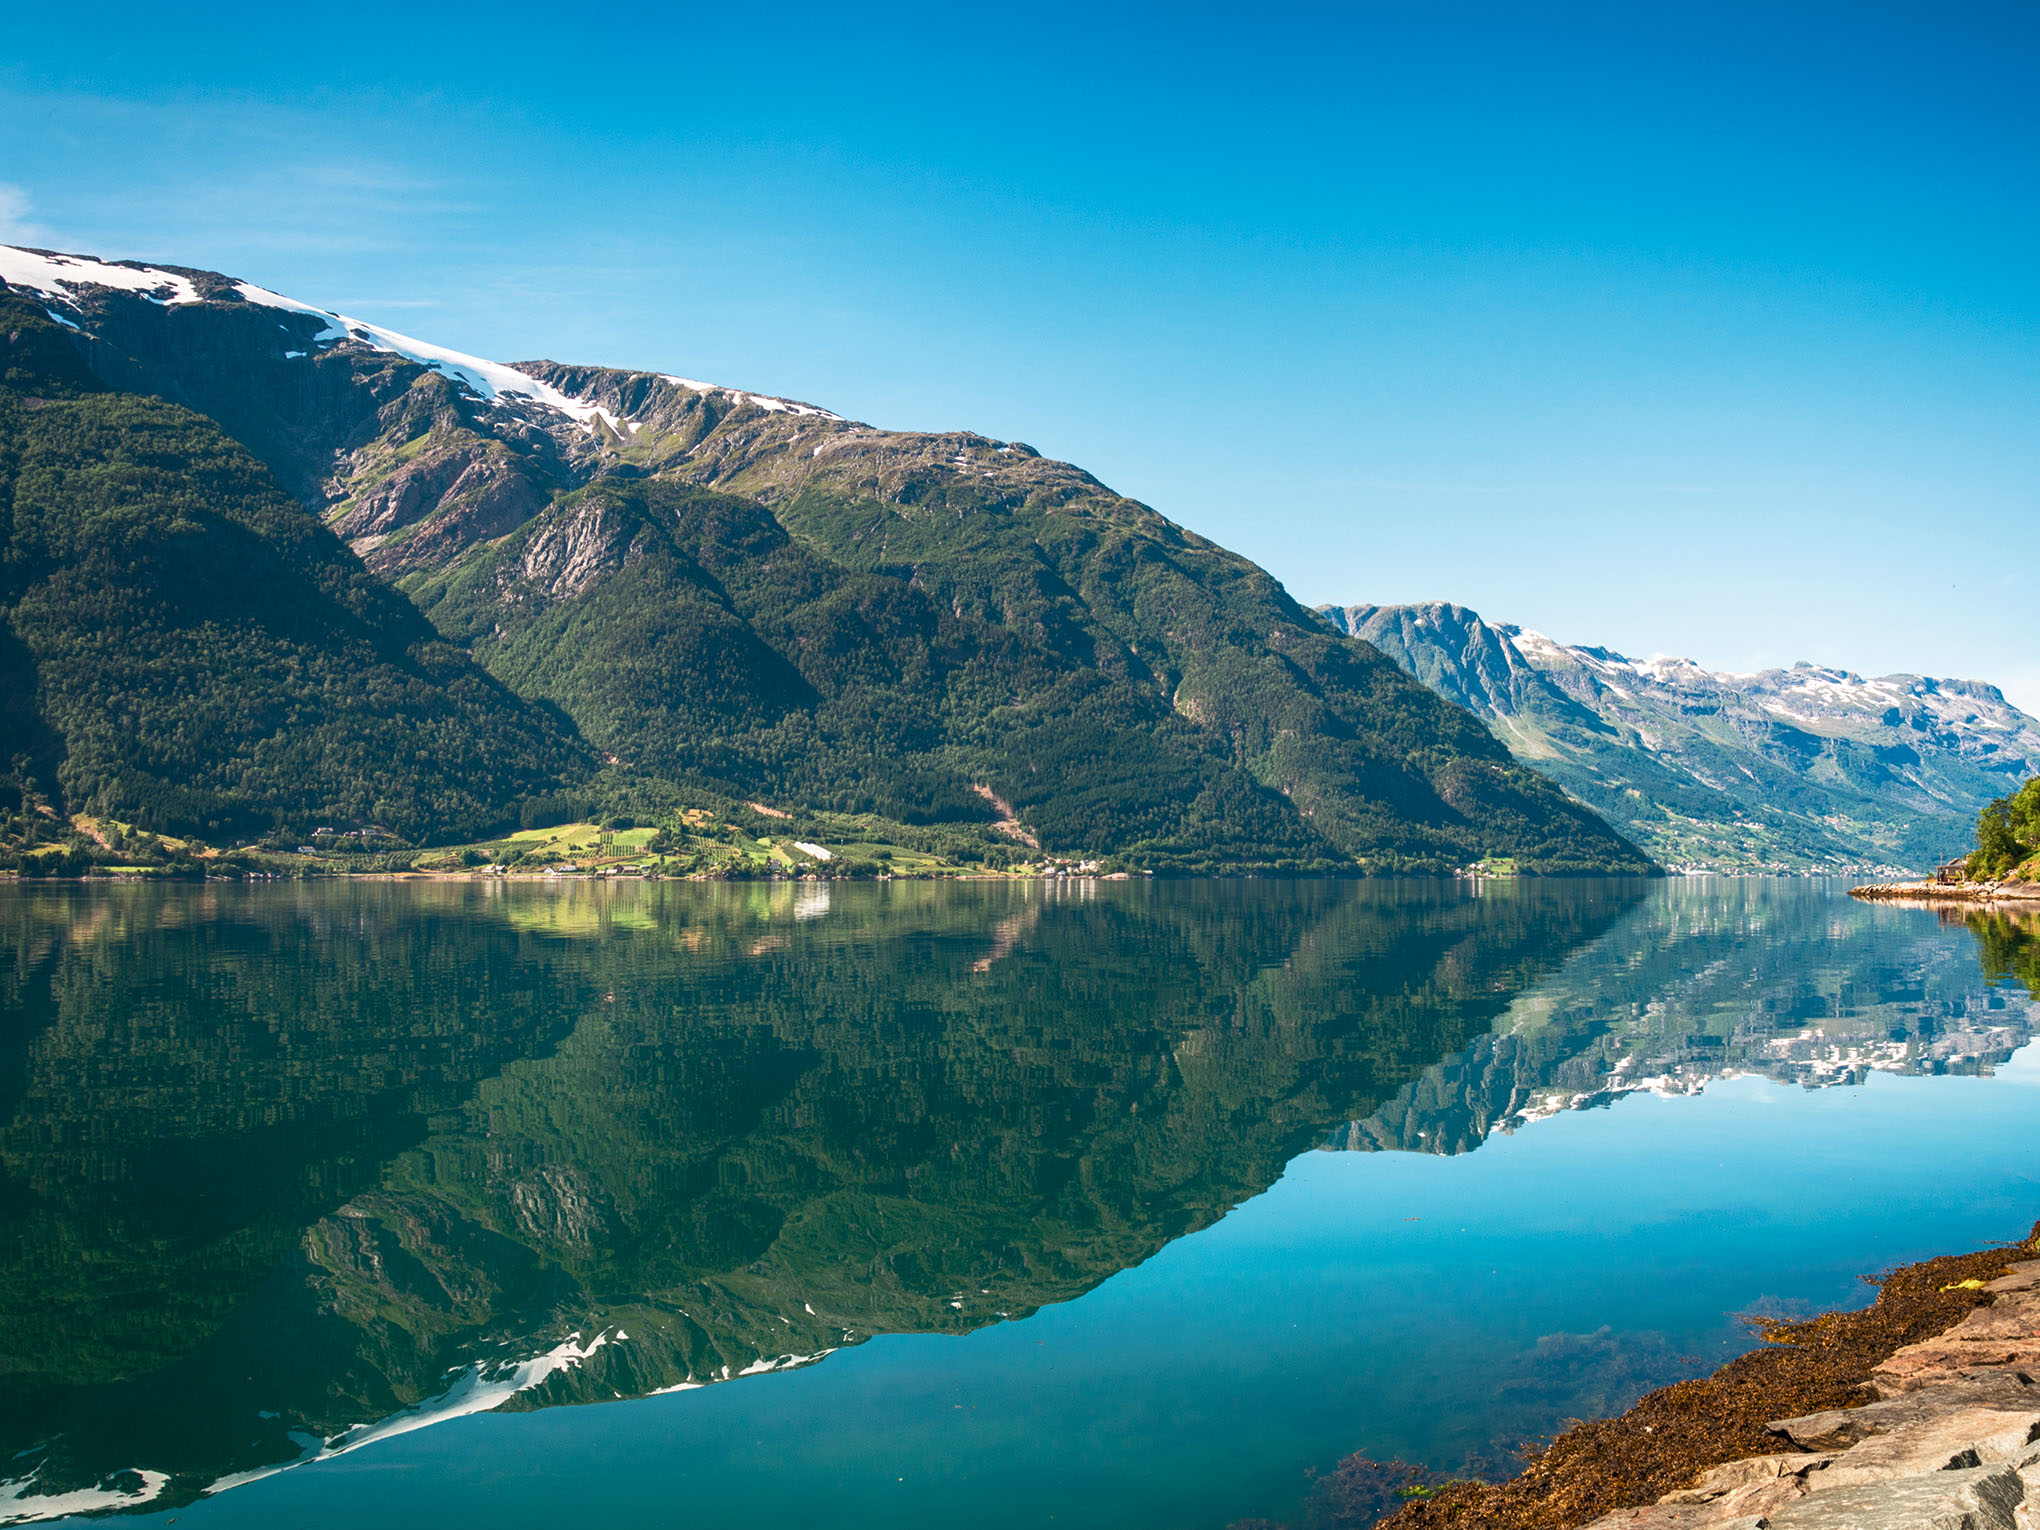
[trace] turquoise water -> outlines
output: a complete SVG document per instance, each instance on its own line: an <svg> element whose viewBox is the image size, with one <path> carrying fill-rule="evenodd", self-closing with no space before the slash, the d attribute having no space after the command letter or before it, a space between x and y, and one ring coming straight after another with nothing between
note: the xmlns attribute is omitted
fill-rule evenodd
<svg viewBox="0 0 2040 1530"><path fill-rule="evenodd" d="M1799 882L1491 887L1239 884L1144 888L573 889L363 888L8 892L5 922L3 1414L23 1514L77 1493L180 1525L1223 1525L1295 1512L1308 1480L1349 1451L1491 1470L1517 1445L1747 1348L1737 1312L1798 1312L1866 1299L1860 1271L2024 1232L2040 1212L2040 1085L2024 991L1988 982L1971 929Z"/></svg>

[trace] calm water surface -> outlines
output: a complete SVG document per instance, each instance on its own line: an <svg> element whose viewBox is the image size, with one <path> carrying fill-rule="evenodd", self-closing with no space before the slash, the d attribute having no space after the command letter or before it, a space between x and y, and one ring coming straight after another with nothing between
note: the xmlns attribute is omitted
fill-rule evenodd
<svg viewBox="0 0 2040 1530"><path fill-rule="evenodd" d="M2040 1068L2031 1049L2033 929L1853 902L1836 886L1767 880L1661 883L490 887L479 885L0 889L0 1454L0 1522L107 1510L191 1526L1057 1526L1218 1530L1239 1517L1294 1513L1312 1472L1355 1450L1479 1470L1574 1416L1601 1414L1749 1347L1737 1316L1863 1301L1859 1271L2024 1232L2040 1212Z"/></svg>

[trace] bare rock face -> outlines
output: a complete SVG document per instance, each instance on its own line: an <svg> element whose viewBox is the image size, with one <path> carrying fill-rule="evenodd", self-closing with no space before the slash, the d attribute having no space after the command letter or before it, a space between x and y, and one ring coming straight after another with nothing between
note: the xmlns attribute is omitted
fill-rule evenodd
<svg viewBox="0 0 2040 1530"><path fill-rule="evenodd" d="M2011 1274L1989 1286L1999 1297L1992 1306L1978 1309L1944 1334L1897 1352L1873 1373L1872 1382L1881 1396L1890 1397L1924 1387L1939 1387L1991 1371L2018 1370L2030 1375L2040 1370L2040 1282L2030 1278L2040 1272L2040 1260L2014 1266Z"/></svg>
<svg viewBox="0 0 2040 1530"><path fill-rule="evenodd" d="M330 523L376 574L392 580L416 569L441 567L470 545L507 534L537 514L549 501L551 488L526 461L486 442L469 442L407 461L349 498Z"/></svg>
<svg viewBox="0 0 2040 1530"><path fill-rule="evenodd" d="M629 558L637 526L622 519L610 505L598 503L564 521L544 528L528 542L516 567L519 592L526 596L536 594L551 600L566 600L585 591L603 574Z"/></svg>
<svg viewBox="0 0 2040 1530"><path fill-rule="evenodd" d="M1878 1399L1860 1408L1827 1411L1770 1425L1793 1450L1724 1464L1702 1474L1692 1487L1667 1495L1656 1504L1606 1515L1588 1530L1985 1530L2040 1530L2040 1261L2026 1261L1986 1287L1997 1297L1992 1306L1976 1309L1950 1331L1899 1351L1872 1375Z"/></svg>

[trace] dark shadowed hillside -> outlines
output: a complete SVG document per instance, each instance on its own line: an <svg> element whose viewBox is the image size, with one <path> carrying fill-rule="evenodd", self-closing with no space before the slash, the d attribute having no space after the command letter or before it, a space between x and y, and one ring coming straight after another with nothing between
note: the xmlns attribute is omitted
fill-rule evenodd
<svg viewBox="0 0 2040 1530"><path fill-rule="evenodd" d="M73 810L145 822L170 831L226 835L334 819L378 824L406 836L480 831L515 815L520 798L585 769L584 752L559 725L476 668L281 491L270 474L208 419L165 401L105 389L83 370L61 327L21 297L0 294L6 385L0 388L0 697L9 743Z"/></svg>

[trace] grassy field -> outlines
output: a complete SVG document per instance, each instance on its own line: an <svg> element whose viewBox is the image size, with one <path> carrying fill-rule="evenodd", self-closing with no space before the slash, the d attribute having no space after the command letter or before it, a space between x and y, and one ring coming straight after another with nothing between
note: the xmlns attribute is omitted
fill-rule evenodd
<svg viewBox="0 0 2040 1530"><path fill-rule="evenodd" d="M845 816L833 824L805 815L792 830L760 813L729 817L694 808L659 826L609 827L586 821L525 830L500 838L417 853L409 857L415 872L539 876L568 874L645 875L715 879L783 876L828 878L884 876L910 878L987 874L1037 876L1102 871L1100 863L1038 857L1031 861L968 861L873 835L870 821Z"/></svg>
<svg viewBox="0 0 2040 1530"><path fill-rule="evenodd" d="M915 829L868 815L793 813L744 805L735 808L691 806L660 813L658 823L580 820L452 845L417 849L381 832L326 829L223 846L149 832L112 817L7 815L0 836L5 867L20 876L241 880L345 875L604 876L712 879L1127 875L1132 869L1114 862L1047 856L1010 846L992 836Z"/></svg>

